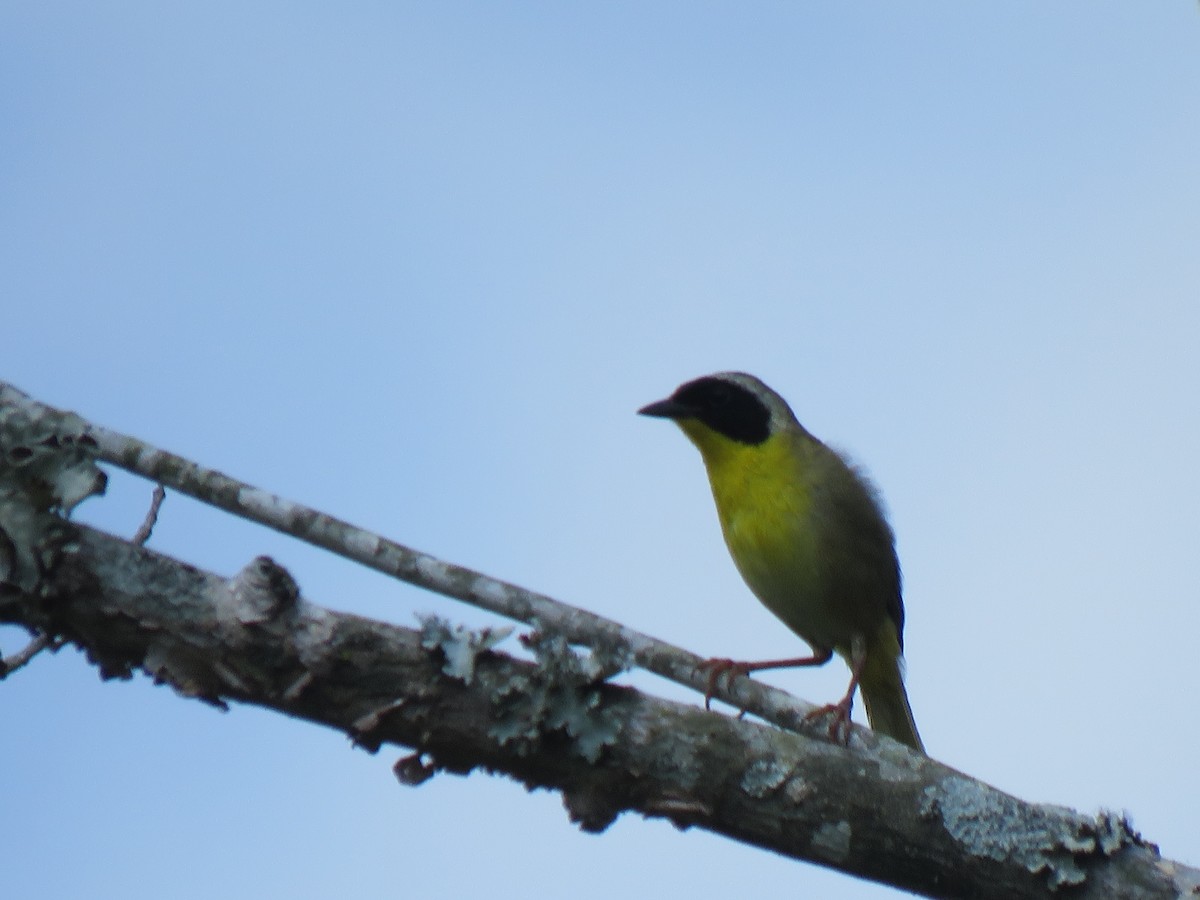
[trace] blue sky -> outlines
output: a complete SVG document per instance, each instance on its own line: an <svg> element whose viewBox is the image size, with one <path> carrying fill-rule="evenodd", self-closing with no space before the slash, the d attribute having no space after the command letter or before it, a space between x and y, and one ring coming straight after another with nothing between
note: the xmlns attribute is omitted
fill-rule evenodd
<svg viewBox="0 0 1200 900"><path fill-rule="evenodd" d="M695 375L734 367L757 373L785 395L808 428L864 463L884 491L905 569L909 695L931 755L1026 799L1123 810L1169 856L1200 863L1194 826L1195 636L1200 629L1196 335L1200 324L1200 21L1195 3L1047 3L177 4L5 3L0 18L0 284L8 328L0 376L40 398L454 561L553 594L703 654L762 659L797 652L797 640L754 602L725 555L697 455L676 430L633 413ZM323 897L369 891L452 899L485 882L495 896L723 896L796 889L835 899L895 894L702 834L626 817L598 839L575 831L556 798L479 774L400 789L388 770L399 751L368 756L332 733L245 707L221 715L141 679L105 684L69 649L0 684L0 840L5 888L19 896ZM485 617L171 495L151 546L228 575L262 552L289 566L312 601L408 624L426 610L475 624ZM79 517L125 535L138 527L151 486L123 476ZM771 679L817 703L839 696L847 673L837 665ZM632 682L674 698L686 694L644 675ZM21 647L21 634L0 630L0 650Z"/></svg>

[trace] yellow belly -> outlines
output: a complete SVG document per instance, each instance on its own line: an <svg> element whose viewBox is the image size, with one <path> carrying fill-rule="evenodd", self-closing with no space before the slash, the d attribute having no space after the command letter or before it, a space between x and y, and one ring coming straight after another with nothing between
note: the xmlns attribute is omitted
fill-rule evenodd
<svg viewBox="0 0 1200 900"><path fill-rule="evenodd" d="M769 610L814 648L839 649L849 642L849 636L839 622L838 610L830 604L831 598L823 586L819 548L811 530L803 526L807 513L787 508L794 505L785 502L766 505L741 503L737 510L721 517L726 542L736 566L751 590Z"/></svg>

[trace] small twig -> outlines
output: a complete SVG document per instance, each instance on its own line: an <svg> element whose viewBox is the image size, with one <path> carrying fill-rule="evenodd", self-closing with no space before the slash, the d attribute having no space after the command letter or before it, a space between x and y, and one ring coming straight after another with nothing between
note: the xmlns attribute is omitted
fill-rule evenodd
<svg viewBox="0 0 1200 900"><path fill-rule="evenodd" d="M132 543L139 546L144 546L150 537L153 528L156 523L159 511L165 497L165 490L160 483L154 490L150 507L142 524L131 539Z"/></svg>
<svg viewBox="0 0 1200 900"><path fill-rule="evenodd" d="M41 634L31 640L26 647L7 658L0 658L0 681L10 674L28 664L36 655L54 644L54 639L45 634Z"/></svg>

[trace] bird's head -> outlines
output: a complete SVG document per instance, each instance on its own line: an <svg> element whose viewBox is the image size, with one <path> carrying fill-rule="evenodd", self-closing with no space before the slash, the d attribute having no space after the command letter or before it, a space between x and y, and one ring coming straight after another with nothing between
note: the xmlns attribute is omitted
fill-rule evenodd
<svg viewBox="0 0 1200 900"><path fill-rule="evenodd" d="M785 431L802 429L787 403L775 392L755 376L739 372L724 372L692 380L682 385L669 397L639 409L639 414L674 420L700 450L707 462L729 451L762 445L775 435Z"/></svg>

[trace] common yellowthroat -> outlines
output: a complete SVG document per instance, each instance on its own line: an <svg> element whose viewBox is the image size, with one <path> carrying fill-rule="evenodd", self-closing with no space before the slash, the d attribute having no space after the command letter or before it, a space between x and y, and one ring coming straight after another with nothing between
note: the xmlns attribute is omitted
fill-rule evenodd
<svg viewBox="0 0 1200 900"><path fill-rule="evenodd" d="M740 673L792 666L823 665L837 652L851 669L850 687L841 701L821 711L836 714L831 733L848 736L851 707L856 690L861 690L871 728L923 752L903 682L902 639L904 619L900 572L892 534L871 484L853 466L802 427L785 400L758 379L745 373L725 372L684 383L668 398L641 408L640 414L674 420L702 454L725 540L740 574L760 601L813 649L811 656L760 662L709 661L714 677L721 671Z"/></svg>

